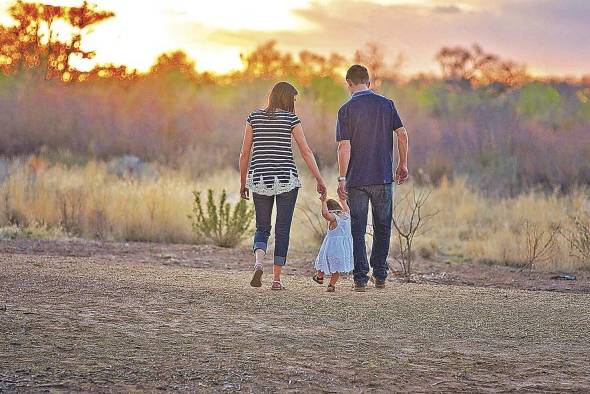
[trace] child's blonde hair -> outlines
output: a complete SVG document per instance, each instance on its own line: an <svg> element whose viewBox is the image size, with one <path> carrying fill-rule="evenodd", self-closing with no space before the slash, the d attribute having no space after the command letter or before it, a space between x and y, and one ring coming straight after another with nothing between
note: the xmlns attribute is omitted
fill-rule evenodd
<svg viewBox="0 0 590 394"><path fill-rule="evenodd" d="M326 204L328 209L328 211L343 211L343 209L340 203L334 199L329 198L329 199L326 200Z"/></svg>

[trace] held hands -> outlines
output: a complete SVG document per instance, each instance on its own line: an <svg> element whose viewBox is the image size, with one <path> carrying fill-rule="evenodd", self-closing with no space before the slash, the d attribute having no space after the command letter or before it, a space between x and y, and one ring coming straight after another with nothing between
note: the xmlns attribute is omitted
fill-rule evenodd
<svg viewBox="0 0 590 394"><path fill-rule="evenodd" d="M337 190L338 196L340 200L346 200L348 195L346 184L346 180L339 180L338 182L338 186Z"/></svg>
<svg viewBox="0 0 590 394"><path fill-rule="evenodd" d="M326 199L327 195L327 188L323 180L324 179L318 179L316 189L317 191L320 195L320 199Z"/></svg>
<svg viewBox="0 0 590 394"><path fill-rule="evenodd" d="M406 182L409 176L408 167L407 169L407 164L399 164L395 170L394 179L397 184L402 184Z"/></svg>

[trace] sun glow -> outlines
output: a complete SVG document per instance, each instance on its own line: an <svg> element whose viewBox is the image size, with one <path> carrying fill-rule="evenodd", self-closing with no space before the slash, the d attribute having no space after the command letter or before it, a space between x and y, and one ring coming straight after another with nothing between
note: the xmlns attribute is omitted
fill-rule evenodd
<svg viewBox="0 0 590 394"><path fill-rule="evenodd" d="M78 61L75 65L82 69L89 69L95 64L115 63L127 65L140 71L146 71L160 54L179 49L185 51L196 60L197 68L221 73L241 68L240 54L249 48L228 45L208 40L208 36L219 28L227 31L254 30L258 31L295 30L303 30L309 26L292 11L308 6L311 0L284 0L280 2L273 0L251 0L247 1L219 0L208 2L177 0L160 1L156 0L94 0L100 9L113 11L117 16L98 25L83 41L84 50L96 50L96 57L90 61ZM0 0L0 22L9 23L5 11L12 1ZM55 5L79 5L81 1L69 0L44 0L43 3Z"/></svg>
<svg viewBox="0 0 590 394"><path fill-rule="evenodd" d="M86 41L87 47L102 48L95 61L103 63L109 59L144 71L150 67L156 57L163 52L181 48L196 60L198 69L221 73L240 68L242 64L239 56L246 48L215 43L208 40L208 36L217 29L238 31L244 29L265 31L299 29L305 29L305 24L292 12L297 8L306 6L308 0L290 0L282 1L279 6L276 1L270 0L231 1L225 0L204 3L181 0L162 1L127 1L103 0L98 2L98 6L115 11L117 17L97 27L95 32Z"/></svg>

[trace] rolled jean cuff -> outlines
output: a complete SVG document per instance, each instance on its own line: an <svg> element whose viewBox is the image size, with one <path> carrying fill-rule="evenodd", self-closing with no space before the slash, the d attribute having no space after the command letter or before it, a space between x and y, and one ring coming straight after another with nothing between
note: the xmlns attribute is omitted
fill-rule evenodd
<svg viewBox="0 0 590 394"><path fill-rule="evenodd" d="M259 249L263 250L266 254L267 248L267 243L263 242L254 242L253 249L254 252Z"/></svg>
<svg viewBox="0 0 590 394"><path fill-rule="evenodd" d="M286 263L286 257L282 256L274 256L274 265L284 266Z"/></svg>

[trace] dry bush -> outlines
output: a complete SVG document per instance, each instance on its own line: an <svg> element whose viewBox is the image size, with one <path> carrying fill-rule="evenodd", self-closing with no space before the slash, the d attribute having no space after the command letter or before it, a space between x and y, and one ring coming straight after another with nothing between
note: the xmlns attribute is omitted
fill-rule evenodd
<svg viewBox="0 0 590 394"><path fill-rule="evenodd" d="M66 190L56 190L55 195L56 202L57 202L60 215L60 225L68 234L77 235L81 235L82 231L83 211L86 198L86 194L81 187L77 187Z"/></svg>
<svg viewBox="0 0 590 394"><path fill-rule="evenodd" d="M561 235L566 239L570 247L570 255L580 261L586 269L590 267L590 217L587 215L579 215L577 216L570 216L571 228L567 231L561 231Z"/></svg>
<svg viewBox="0 0 590 394"><path fill-rule="evenodd" d="M525 251L525 263L520 272L528 268L530 272L538 263L546 262L553 257L557 243L557 237L560 231L560 224L552 224L547 231L539 226L534 225L527 219L523 224L523 231L526 242L524 245Z"/></svg>
<svg viewBox="0 0 590 394"><path fill-rule="evenodd" d="M435 217L438 212L427 213L424 208L430 195L430 191L422 190L416 190L415 186L412 186L411 190L405 193L394 205L394 210L392 223L395 231L394 236L396 238L399 249L398 254L394 255L394 259L399 263L405 278L408 283L411 279L412 269L412 263L415 256L413 250L414 240L428 229L429 222Z"/></svg>

